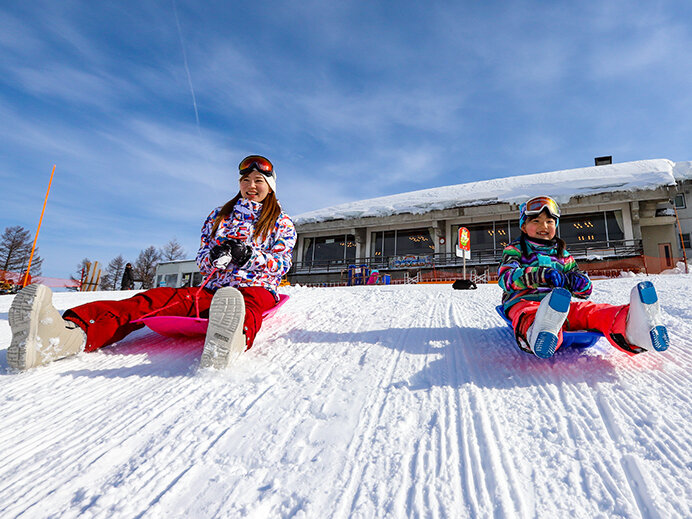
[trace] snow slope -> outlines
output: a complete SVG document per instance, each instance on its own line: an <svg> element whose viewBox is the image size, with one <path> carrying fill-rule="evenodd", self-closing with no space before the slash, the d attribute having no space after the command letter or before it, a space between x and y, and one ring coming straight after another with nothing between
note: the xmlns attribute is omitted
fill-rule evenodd
<svg viewBox="0 0 692 519"><path fill-rule="evenodd" d="M515 350L511 333L493 310L501 296L497 285L482 285L475 291L453 291L449 285L330 288L286 287L291 299L261 331L255 347L227 372L196 373L201 346L200 340L169 340L141 330L114 346L18 374L7 369L6 348L11 338L6 316L12 296L0 296L0 517L300 517L430 517L434 518L547 517L690 517L692 505L692 379L692 274L649 277L656 282L673 344L668 352L629 357L600 342L589 351L563 350L546 362ZM595 281L594 301L626 303L630 288L641 278ZM61 310L96 297L124 297L118 293L59 293L54 298Z"/></svg>

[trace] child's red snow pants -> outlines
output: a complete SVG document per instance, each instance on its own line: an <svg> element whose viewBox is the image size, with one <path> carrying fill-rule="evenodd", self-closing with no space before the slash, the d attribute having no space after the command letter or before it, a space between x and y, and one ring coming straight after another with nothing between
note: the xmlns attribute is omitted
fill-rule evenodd
<svg viewBox="0 0 692 519"><path fill-rule="evenodd" d="M607 304L599 304L587 301L571 302L567 318L559 334L557 349L561 346L563 340L562 331L593 330L601 332L613 346L631 355L634 353L623 349L618 343L614 341L614 337L625 336L626 320L630 305L623 305L619 306ZM519 332L525 336L529 328L533 324L540 301L521 300L508 309L507 314L512 323L516 334L521 315L526 315L520 322L523 329Z"/></svg>
<svg viewBox="0 0 692 519"><path fill-rule="evenodd" d="M67 310L62 317L77 324L86 332L87 340L85 351L92 351L120 340L133 331L144 326L131 322L159 309L154 315L183 316L196 316L195 293L200 289L196 287L177 288L161 287L148 290L130 298L118 301L95 301ZM262 287L238 287L244 298L246 312L244 325L247 349L251 347L262 323L262 314L276 305L276 301L272 293ZM206 317L214 292L204 288L198 295L200 316Z"/></svg>

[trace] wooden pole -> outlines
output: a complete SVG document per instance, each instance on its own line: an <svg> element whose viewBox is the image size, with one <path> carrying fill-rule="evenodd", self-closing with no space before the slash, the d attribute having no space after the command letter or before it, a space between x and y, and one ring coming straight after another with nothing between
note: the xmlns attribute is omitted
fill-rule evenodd
<svg viewBox="0 0 692 519"><path fill-rule="evenodd" d="M92 288L95 276L97 271L98 265L98 261L95 261L91 266L91 273L90 273L86 291L93 291L93 288Z"/></svg>
<svg viewBox="0 0 692 519"><path fill-rule="evenodd" d="M56 167L54 164L50 178L49 183L44 202L38 226L33 244L27 269L22 282L22 287L25 287L28 281L30 270L35 249L38 237L48 198L52 183L53 177Z"/></svg>

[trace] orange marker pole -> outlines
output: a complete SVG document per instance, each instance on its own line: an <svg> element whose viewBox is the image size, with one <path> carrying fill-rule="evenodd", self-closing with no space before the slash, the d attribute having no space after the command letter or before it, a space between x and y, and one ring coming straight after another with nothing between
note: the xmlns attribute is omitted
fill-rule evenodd
<svg viewBox="0 0 692 519"><path fill-rule="evenodd" d="M53 177L56 167L54 164L50 178L49 185L46 194L41 215L33 244L27 269L22 283L22 287L25 287L28 281L31 266L36 244L45 210L48 198L52 183Z"/></svg>

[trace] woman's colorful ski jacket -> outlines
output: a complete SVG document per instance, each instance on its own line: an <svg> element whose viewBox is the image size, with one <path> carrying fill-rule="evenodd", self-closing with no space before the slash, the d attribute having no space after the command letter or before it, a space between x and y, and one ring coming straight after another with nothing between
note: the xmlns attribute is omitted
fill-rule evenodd
<svg viewBox="0 0 692 519"><path fill-rule="evenodd" d="M214 236L211 235L214 221L222 207L216 208L206 219L201 231L201 243L196 259L197 264L204 277L214 269L209 260L209 250L226 238L240 239L252 248L252 255L246 264L241 268L231 264L224 270L215 275L206 286L213 290L227 286L239 287L250 286L260 286L270 291L277 297L277 289L282 277L289 271L292 263L292 254L297 237L294 225L289 216L282 212L278 218L274 227L265 239L261 241L255 237L255 226L262 211L262 204L242 198L236 204L231 214L220 223Z"/></svg>

